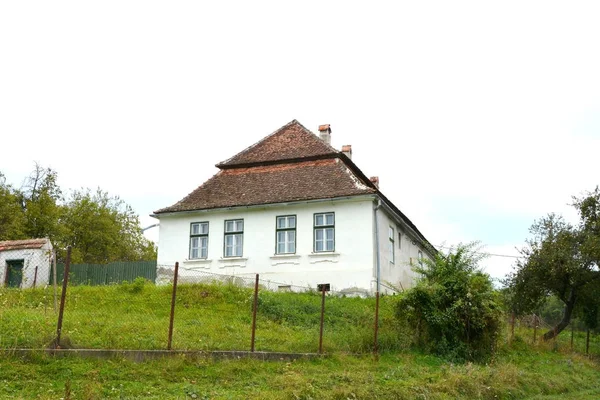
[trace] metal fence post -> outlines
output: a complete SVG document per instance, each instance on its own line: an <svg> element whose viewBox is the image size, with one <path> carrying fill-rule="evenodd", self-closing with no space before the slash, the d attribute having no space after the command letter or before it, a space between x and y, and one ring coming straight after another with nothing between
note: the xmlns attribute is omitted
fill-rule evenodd
<svg viewBox="0 0 600 400"><path fill-rule="evenodd" d="M54 345L55 348L60 348L60 344L62 329L64 310L67 290L71 257L71 246L67 246L67 253L64 270L63 282L61 298L58 318L57 327L56 337Z"/></svg>
<svg viewBox="0 0 600 400"><path fill-rule="evenodd" d="M591 329L587 328L586 343L586 355L589 355L589 351L590 335L590 330Z"/></svg>
<svg viewBox="0 0 600 400"><path fill-rule="evenodd" d="M326 285L323 285L322 288L321 309L320 326L319 347L319 354L323 354L323 339L324 321L325 299Z"/></svg>
<svg viewBox="0 0 600 400"><path fill-rule="evenodd" d="M172 298L171 304L170 319L168 337L168 344L167 349L170 350L172 349L172 340L174 320L175 306L176 298L177 284L178 276L179 262L175 262L175 267L173 283Z"/></svg>
<svg viewBox="0 0 600 400"><path fill-rule="evenodd" d="M513 311L511 314L511 327L510 342L511 344L514 338L514 334L515 320L515 314Z"/></svg>
<svg viewBox="0 0 600 400"><path fill-rule="evenodd" d="M259 278L259 274L256 274L255 286L254 291L253 312L252 323L251 344L251 352L255 352L255 340L256 322L257 308L258 294Z"/></svg>
<svg viewBox="0 0 600 400"><path fill-rule="evenodd" d="M378 355L378 339L379 317L379 291L377 291L376 294L376 303L375 314L374 335L374 353L377 357Z"/></svg>
<svg viewBox="0 0 600 400"><path fill-rule="evenodd" d="M574 342L574 325L572 320L571 322L571 333L570 346L571 350L573 350Z"/></svg>
<svg viewBox="0 0 600 400"><path fill-rule="evenodd" d="M53 268L53 277L54 297L54 312L58 311L57 310L57 265L56 254L56 250L53 250L52 258Z"/></svg>
<svg viewBox="0 0 600 400"><path fill-rule="evenodd" d="M33 288L34 289L36 288L37 280L38 270L38 266L36 266L34 271L34 275Z"/></svg>
<svg viewBox="0 0 600 400"><path fill-rule="evenodd" d="M537 336L538 318L536 314L534 314L534 329L533 340L533 344L537 343L536 342Z"/></svg>

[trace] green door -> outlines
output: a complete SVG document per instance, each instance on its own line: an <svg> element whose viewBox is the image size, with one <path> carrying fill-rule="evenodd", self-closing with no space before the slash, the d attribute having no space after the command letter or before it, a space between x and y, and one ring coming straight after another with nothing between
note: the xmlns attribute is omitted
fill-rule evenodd
<svg viewBox="0 0 600 400"><path fill-rule="evenodd" d="M9 287L14 287L19 288L21 285L23 276L23 272L24 260L12 260L7 262L7 270L6 285Z"/></svg>

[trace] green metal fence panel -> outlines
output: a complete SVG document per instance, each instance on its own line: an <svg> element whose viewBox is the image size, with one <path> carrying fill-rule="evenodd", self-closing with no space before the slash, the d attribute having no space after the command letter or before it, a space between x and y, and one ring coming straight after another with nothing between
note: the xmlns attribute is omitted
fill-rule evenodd
<svg viewBox="0 0 600 400"><path fill-rule="evenodd" d="M114 284L134 281L136 278L141 277L155 283L156 277L156 261L139 261L137 262L117 262L106 264L71 264L69 282L74 285L99 285ZM64 274L64 264L59 263L57 267L57 279L59 283L62 282Z"/></svg>

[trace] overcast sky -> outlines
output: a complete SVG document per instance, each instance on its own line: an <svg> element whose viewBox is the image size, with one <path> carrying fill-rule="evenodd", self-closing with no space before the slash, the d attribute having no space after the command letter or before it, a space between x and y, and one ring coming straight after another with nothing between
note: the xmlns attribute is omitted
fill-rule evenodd
<svg viewBox="0 0 600 400"><path fill-rule="evenodd" d="M517 255L533 220L553 211L574 219L570 198L600 184L600 2L504 1L284 2L116 1L92 2L74 1L0 2L0 171L17 187L37 162L58 172L61 188L99 187L121 197L137 210L145 227L157 221L148 216L154 210L173 204L218 171L213 165L232 156L295 118L314 132L319 124L331 123L333 147L352 144L355 161L367 176L379 175L382 191L411 219L435 246L479 240L491 254ZM491 276L500 277L510 270L514 258L492 256L484 264ZM147 231L150 238L158 240L156 229Z"/></svg>

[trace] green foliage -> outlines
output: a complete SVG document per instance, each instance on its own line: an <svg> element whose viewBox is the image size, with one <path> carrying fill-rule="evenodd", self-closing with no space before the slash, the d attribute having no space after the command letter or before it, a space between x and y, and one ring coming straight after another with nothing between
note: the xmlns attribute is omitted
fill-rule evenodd
<svg viewBox="0 0 600 400"><path fill-rule="evenodd" d="M62 209L60 204L63 198L61 190L57 182L57 173L49 168L45 169L36 163L34 170L25 181L22 188L19 192L20 202L23 208L25 220L24 227L26 237L31 238L50 238L53 243L62 237L63 229L59 222L60 221Z"/></svg>
<svg viewBox="0 0 600 400"><path fill-rule="evenodd" d="M138 217L130 206L125 203L117 196L111 196L99 189L95 193L88 189L79 191L73 191L65 206L62 221L68 229L63 239L63 244L73 246L72 263L106 263L114 261L134 261L147 260L156 258L156 251L154 245L143 236Z"/></svg>
<svg viewBox="0 0 600 400"><path fill-rule="evenodd" d="M69 245L73 246L72 263L106 263L114 261L135 261L156 259L156 247L143 236L138 218L133 209L117 196L111 196L99 189L93 193L90 189L75 190L65 197L59 186L57 173L49 168L45 169L35 163L34 171L25 180L21 189L16 189L6 183L4 177L0 172L0 240L12 240L28 238L49 238L57 249L64 249ZM59 253L59 259L64 259L65 253Z"/></svg>
<svg viewBox="0 0 600 400"><path fill-rule="evenodd" d="M418 344L433 352L455 360L484 360L493 354L500 329L500 320L501 312L498 297L493 288L492 282L488 275L479 271L477 265L480 258L474 250L475 244L459 246L455 251L451 251L446 255L439 252L433 261L427 263L424 267L416 269L422 276L415 287L402 294L397 304L396 314L401 324L408 323L416 332Z"/></svg>
<svg viewBox="0 0 600 400"><path fill-rule="evenodd" d="M0 240L21 239L25 237L24 227L25 223L24 216L20 207L18 194L10 185L6 184L6 180L3 174L0 172Z"/></svg>
<svg viewBox="0 0 600 400"><path fill-rule="evenodd" d="M130 282L124 282L121 286L121 288L127 292L132 293L141 293L146 285L151 284L153 284L151 282L146 279L142 277L136 277L133 282L129 283Z"/></svg>
<svg viewBox="0 0 600 400"><path fill-rule="evenodd" d="M593 192L588 192L583 198L574 198L573 206L577 209L580 219L578 226L573 226L564 221L562 217L552 214L535 222L530 230L533 237L527 241L527 246L521 251L525 258L517 263L515 272L508 276L506 283L511 293L511 307L519 316L539 308L549 295L554 295L563 302L564 308L561 319L556 326L544 335L544 339L550 339L567 327L574 313L581 314L588 310L598 307L598 292L600 288L600 191L597 187Z"/></svg>

